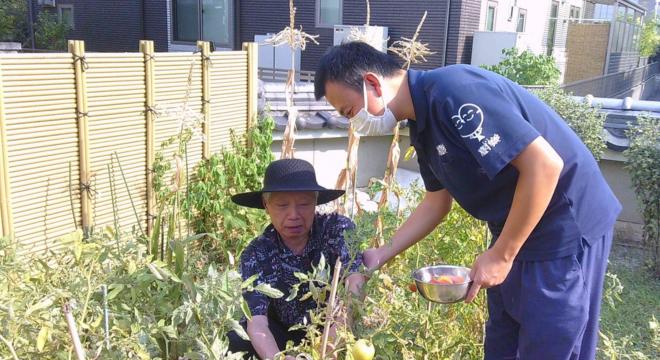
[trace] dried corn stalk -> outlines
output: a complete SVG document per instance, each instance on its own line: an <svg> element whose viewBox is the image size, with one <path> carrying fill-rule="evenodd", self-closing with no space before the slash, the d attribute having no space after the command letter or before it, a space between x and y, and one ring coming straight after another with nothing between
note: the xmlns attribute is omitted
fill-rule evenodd
<svg viewBox="0 0 660 360"><path fill-rule="evenodd" d="M402 37L401 40L395 41L388 50L394 53L404 60L404 66L407 70L411 64L415 64L427 61L426 57L436 53L432 52L428 49L428 44L422 43L417 40L422 26L427 16L427 12L426 10L416 30L412 39Z"/></svg>
<svg viewBox="0 0 660 360"><path fill-rule="evenodd" d="M386 47L389 38L385 39L380 38L381 34L375 30L374 32L375 28L370 26L370 8L369 1L367 0L367 17L366 22L362 29L358 27L352 27L349 33L345 39L350 42L357 41L366 43L371 45L378 44L380 45L376 48L380 50L383 45Z"/></svg>
<svg viewBox="0 0 660 360"><path fill-rule="evenodd" d="M393 132L393 137L388 156L385 174L383 180L383 187L380 200L378 204L379 215L378 215L375 223L376 231L374 243L381 247L384 243L383 238L382 218L381 220L380 210L387 205L389 192L393 190L400 156L399 136L400 128L396 126ZM405 69L408 70L413 63L427 62L426 57L434 53L428 49L428 44L424 44L417 41L422 26L427 16L426 10L418 25L412 39L403 37L392 45L389 49L403 59ZM399 195L394 192L398 199Z"/></svg>
<svg viewBox="0 0 660 360"><path fill-rule="evenodd" d="M295 52L298 48L303 52L306 48L308 40L318 45L317 39L318 35L311 35L295 27L295 18L296 8L294 7L293 0L289 0L290 20L289 26L265 41L273 46L288 45L291 50L291 69L289 70L285 89L286 105L288 109L288 120L286 129L284 135L281 158L291 158L294 156L295 128L295 120L297 116L297 111L293 103L293 99L295 76Z"/></svg>
<svg viewBox="0 0 660 360"><path fill-rule="evenodd" d="M351 125L348 132L349 132L346 167L341 171L336 184L336 188L345 190L343 206L339 203L339 198L336 202L336 208L339 213L351 216L352 217L357 203L356 198L356 177L358 165L358 153L360 137L356 134L352 125Z"/></svg>

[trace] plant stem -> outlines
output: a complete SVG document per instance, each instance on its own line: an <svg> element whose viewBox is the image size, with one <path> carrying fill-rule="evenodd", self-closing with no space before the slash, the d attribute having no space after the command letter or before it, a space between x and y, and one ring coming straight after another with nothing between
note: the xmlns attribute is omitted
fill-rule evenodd
<svg viewBox="0 0 660 360"><path fill-rule="evenodd" d="M329 302L327 305L327 310L321 346L321 359L324 360L325 359L326 351L330 328L333 321L333 314L335 306L335 299L339 280L339 276L341 272L341 260L337 259L334 270L332 282L331 291Z"/></svg>
<svg viewBox="0 0 660 360"><path fill-rule="evenodd" d="M0 336L0 341L2 341L8 348L14 360L19 360L19 359L12 344L6 339L1 335Z"/></svg>
<svg viewBox="0 0 660 360"><path fill-rule="evenodd" d="M84 303L79 325L82 326L82 321L84 321L87 312L90 299L93 292L91 284L92 280L91 282L92 273L94 269L94 265L93 264L98 260L98 256L90 267L89 271L86 276L87 288L87 290Z"/></svg>

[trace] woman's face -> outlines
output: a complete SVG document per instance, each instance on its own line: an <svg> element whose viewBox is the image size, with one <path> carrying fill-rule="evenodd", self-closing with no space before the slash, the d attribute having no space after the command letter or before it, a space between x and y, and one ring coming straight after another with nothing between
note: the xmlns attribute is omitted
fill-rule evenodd
<svg viewBox="0 0 660 360"><path fill-rule="evenodd" d="M291 242L302 241L306 240L311 228L315 214L316 196L315 192L273 192L270 196L264 203L266 213L270 216L271 222L276 230L284 241Z"/></svg>

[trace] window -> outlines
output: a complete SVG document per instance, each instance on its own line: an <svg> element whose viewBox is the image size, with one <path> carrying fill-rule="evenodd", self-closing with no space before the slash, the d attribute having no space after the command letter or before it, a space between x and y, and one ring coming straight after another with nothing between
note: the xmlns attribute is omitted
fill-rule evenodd
<svg viewBox="0 0 660 360"><path fill-rule="evenodd" d="M612 48L614 53L627 52L634 52L638 51L639 41L639 36L641 29L641 20L642 14L633 9L620 5L618 6L616 19L612 25Z"/></svg>
<svg viewBox="0 0 660 360"><path fill-rule="evenodd" d="M551 7L549 23L547 39L547 50L546 54L550 56L552 55L555 41L555 37L557 24L557 20L559 4L557 1L553 1Z"/></svg>
<svg viewBox="0 0 660 360"><path fill-rule="evenodd" d="M59 4L57 7L57 12L59 21L65 23L70 29L74 29L74 4Z"/></svg>
<svg viewBox="0 0 660 360"><path fill-rule="evenodd" d="M342 5L343 0L316 0L316 27L331 27L342 24Z"/></svg>
<svg viewBox="0 0 660 360"><path fill-rule="evenodd" d="M580 19L581 8L576 6L571 6L570 9L570 13L569 18L572 19Z"/></svg>
<svg viewBox="0 0 660 360"><path fill-rule="evenodd" d="M526 24L526 16L527 14L525 9L519 9L518 16L516 32L522 33L525 32Z"/></svg>
<svg viewBox="0 0 660 360"><path fill-rule="evenodd" d="M613 5L599 4L595 4L594 17L596 19L610 20L613 18L614 14L615 6Z"/></svg>
<svg viewBox="0 0 660 360"><path fill-rule="evenodd" d="M173 40L179 42L195 42L199 40L212 41L216 47L225 47L229 48L233 47L233 0L172 0L173 20Z"/></svg>
<svg viewBox="0 0 660 360"><path fill-rule="evenodd" d="M486 14L486 22L485 27L486 31L494 31L495 27L497 3L491 2L489 2Z"/></svg>

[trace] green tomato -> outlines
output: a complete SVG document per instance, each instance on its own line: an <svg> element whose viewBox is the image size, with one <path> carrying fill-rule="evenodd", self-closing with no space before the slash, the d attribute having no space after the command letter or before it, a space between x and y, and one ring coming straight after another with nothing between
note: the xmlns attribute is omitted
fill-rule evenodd
<svg viewBox="0 0 660 360"><path fill-rule="evenodd" d="M363 339L359 339L351 348L351 354L354 360L373 360L375 353L375 349L372 343L367 340Z"/></svg>

